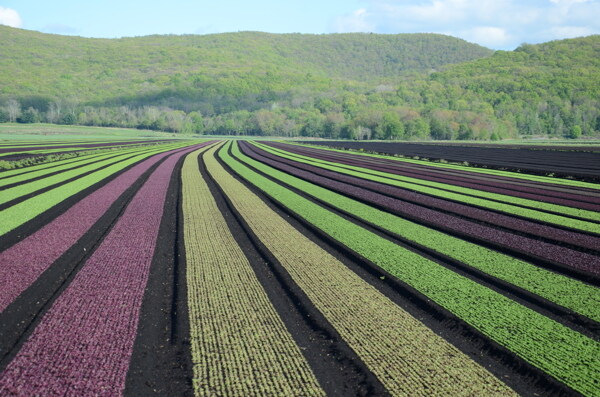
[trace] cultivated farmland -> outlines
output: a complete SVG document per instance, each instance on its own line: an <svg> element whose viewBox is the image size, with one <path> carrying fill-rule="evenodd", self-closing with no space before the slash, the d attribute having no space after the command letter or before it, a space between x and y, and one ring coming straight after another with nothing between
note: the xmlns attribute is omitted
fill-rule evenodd
<svg viewBox="0 0 600 397"><path fill-rule="evenodd" d="M175 140L97 141L3 142L0 153L7 156L0 178L0 395L62 395L333 396L366 395L423 396L600 395L600 188L594 181L595 165L571 163L556 173L570 173L579 180L542 176L537 159L529 174L272 141ZM493 150L523 150L517 147Z"/></svg>

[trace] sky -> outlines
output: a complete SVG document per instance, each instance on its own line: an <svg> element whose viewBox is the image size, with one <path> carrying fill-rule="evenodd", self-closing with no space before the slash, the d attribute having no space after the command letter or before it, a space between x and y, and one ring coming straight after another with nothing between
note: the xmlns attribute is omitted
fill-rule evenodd
<svg viewBox="0 0 600 397"><path fill-rule="evenodd" d="M523 43L535 43L600 33L600 0L302 0L171 0L167 1L139 0L53 0L49 1L31 0L0 1L0 24L48 33L108 38L157 34L205 34L253 30L275 33L329 33L368 32L392 34L399 33L440 33L454 36L494 49L511 50Z"/></svg>

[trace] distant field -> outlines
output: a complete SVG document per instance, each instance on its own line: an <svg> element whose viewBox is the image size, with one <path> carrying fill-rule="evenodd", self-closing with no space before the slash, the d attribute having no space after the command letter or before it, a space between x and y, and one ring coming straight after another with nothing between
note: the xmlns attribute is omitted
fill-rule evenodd
<svg viewBox="0 0 600 397"><path fill-rule="evenodd" d="M37 126L50 134L0 141L0 162L24 162L0 173L0 395L106 395L341 396L358 395L463 396L600 395L600 184L584 181L355 152L279 141L206 139L166 140L161 136L127 135L129 130L82 129L83 134L70 139L51 133L61 126ZM530 152L519 147L505 152Z"/></svg>
<svg viewBox="0 0 600 397"><path fill-rule="evenodd" d="M45 140L51 137L54 139L79 139L83 138L90 139L97 137L132 138L145 138L149 137L170 138L177 138L186 137L177 134L145 130L118 128L96 127L66 125L46 124L29 124L7 123L0 123L0 143L4 140L35 139Z"/></svg>
<svg viewBox="0 0 600 397"><path fill-rule="evenodd" d="M579 179L596 181L600 180L600 144L586 143L566 145L562 143L556 144L532 144L506 143L502 144L490 143L450 142L380 142L371 141L367 142L355 141L305 141L308 143L327 147L416 158L428 160L441 160L497 169L544 175L554 175L564 177L574 177Z"/></svg>

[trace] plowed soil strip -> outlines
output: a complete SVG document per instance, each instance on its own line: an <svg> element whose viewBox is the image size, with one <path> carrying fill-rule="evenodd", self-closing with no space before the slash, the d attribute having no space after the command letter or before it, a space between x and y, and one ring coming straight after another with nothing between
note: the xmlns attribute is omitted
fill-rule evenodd
<svg viewBox="0 0 600 397"><path fill-rule="evenodd" d="M117 395L122 393L136 332L139 311L160 224L166 193L174 166L185 151L171 156L160 165L134 197L122 216L95 252L87 261L69 285L49 309L22 348L0 376L0 394L27 394L31 395L50 394L73 395Z"/></svg>
<svg viewBox="0 0 600 397"><path fill-rule="evenodd" d="M397 143L391 144L380 142L319 142L319 145L328 146L370 150L382 153L396 153L411 156L417 155L421 157L443 159L454 161L468 161L469 163L485 165L492 168L524 170L524 171L539 174L546 174L552 172L562 175L575 176L597 180L599 169L598 161L600 155L596 153L583 153L540 150L467 147L452 147L445 145L431 145L408 143Z"/></svg>
<svg viewBox="0 0 600 397"><path fill-rule="evenodd" d="M282 154L295 156L301 158L311 159L315 164L332 165L344 169L358 171L370 176L382 176L397 181L401 181L415 189L432 188L436 189L447 194L458 193L464 197L485 199L500 204L509 204L517 207L533 209L553 214L568 216L573 218L600 222L600 217L597 212L598 205L587 203L578 203L583 208L576 208L571 200L556 199L563 200L561 205L543 201L548 195L547 191L531 195L527 198L522 198L515 195L499 192L487 191L476 184L466 187L462 187L457 184L431 181L415 176L404 176L386 168L374 167L363 167L361 160L341 161L326 155L319 156L298 154L282 149L278 149L263 145Z"/></svg>
<svg viewBox="0 0 600 397"><path fill-rule="evenodd" d="M261 241L285 268L314 304L393 395L487 395L491 394L506 395L515 394L510 389L477 364L411 316L321 248L309 240L273 211L259 198L229 174L214 159L206 158L206 165L208 170Z"/></svg>
<svg viewBox="0 0 600 397"><path fill-rule="evenodd" d="M409 202L399 200L381 194L374 190L369 190L330 178L334 172L322 171L328 173L326 177L310 172L304 171L305 166L299 163L298 168L263 156L247 149L249 145L243 143L239 145L254 159L289 174L342 194L362 202L412 221L473 242L486 245L501 251L507 251L512 254L524 255L528 260L536 262L540 259L548 262L553 269L563 270L568 273L571 268L600 275L600 257L526 237L514 234L488 226ZM580 241L584 242L588 240L600 241L600 239L584 235ZM413 241L425 240L420 235L416 235ZM454 243L447 246L462 251ZM310 171L320 171L315 166ZM356 178L352 181L357 183L361 180ZM456 239L458 244L465 244ZM441 250L432 245L433 249ZM478 262L482 258L478 255Z"/></svg>
<svg viewBox="0 0 600 397"><path fill-rule="evenodd" d="M197 395L280 395L293 396L324 395L302 354L273 307L242 250L233 237L207 185L198 170L196 152L186 158L182 172L183 186L184 237L185 241L192 353L194 368L194 388Z"/></svg>
<svg viewBox="0 0 600 397"><path fill-rule="evenodd" d="M366 153L328 147L317 146L290 142L291 145L308 149L324 151L341 155L364 159L374 159L385 162L387 164L400 164L400 166L408 165L426 169L434 169L446 172L455 173L462 175L477 175L493 180L522 183L544 189L559 189L566 188L579 194L597 198L600 197L600 184L592 182L583 182L577 180L527 174L483 168L479 168L462 165L442 163L438 163L429 161L395 157L390 155Z"/></svg>
<svg viewBox="0 0 600 397"><path fill-rule="evenodd" d="M600 389L599 377L589 375L600 371L599 343L507 298L502 295L366 230L330 212L259 175L233 159L225 151L220 151L221 158L241 176L337 241L419 291L479 331L525 360L571 388L587 395L595 395Z"/></svg>

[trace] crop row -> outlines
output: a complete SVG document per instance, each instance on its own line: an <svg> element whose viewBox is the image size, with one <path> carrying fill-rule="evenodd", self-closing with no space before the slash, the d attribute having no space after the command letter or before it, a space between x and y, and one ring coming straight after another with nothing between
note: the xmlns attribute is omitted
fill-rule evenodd
<svg viewBox="0 0 600 397"><path fill-rule="evenodd" d="M219 154L225 163L239 175L324 233L414 288L470 325L523 359L572 388L584 394L593 395L600 391L597 379L590 375L600 371L599 343L470 279L464 277L446 268L373 233L300 196L289 189L253 171L222 150ZM242 156L234 145L233 152L236 157Z"/></svg>
<svg viewBox="0 0 600 397"><path fill-rule="evenodd" d="M467 189L444 184L423 182L414 178L407 178L388 173L372 170L368 170L361 167L342 165L334 162L314 159L306 156L294 155L288 152L261 146L266 150L285 158L326 169L370 180L445 199L464 203L482 208L519 216L590 232L598 232L598 224L591 221L600 221L600 213L573 208L538 202Z"/></svg>
<svg viewBox="0 0 600 397"><path fill-rule="evenodd" d="M529 253L541 258L593 273L600 274L600 257L569 249L507 232L494 227L458 217L439 211L437 208L458 207L459 215L474 213L482 220L488 222L496 217L503 221L507 218L509 222L517 223L521 231L528 231L526 222L516 219L409 192L385 185L377 184L372 182L284 159L265 152L252 150L248 144L242 144L245 153L252 158L270 166L318 185L383 209L399 216L451 234L489 243L494 244L501 249L509 249L518 252ZM434 232L422 227L418 231L415 224L408 223L412 227L402 226L396 221L392 221L387 224L398 225L393 229L403 231L399 233L413 241L429 242L428 247L449 255L448 250L435 247L450 247L462 257L476 254L465 248L471 246L463 241L444 234ZM542 225L536 225L551 237L565 235L570 238L570 242L576 245L586 244L593 249L598 247L600 239L594 237L561 230ZM434 244L431 240L435 234L442 236L440 244ZM336 201L322 195L318 197L331 205ZM496 254L500 259L492 262L502 263L507 256ZM473 256L476 258L489 257L480 253ZM426 203L434 204L433 208L423 207ZM410 201L402 200L406 196L413 196ZM393 197L381 193L388 191ZM416 230L409 238L410 230ZM371 187L371 191L366 189L365 185ZM425 233L429 237L423 237L421 233ZM509 273L514 269L506 269ZM490 250L483 250L484 254Z"/></svg>
<svg viewBox="0 0 600 397"><path fill-rule="evenodd" d="M532 149L523 148L515 149L454 146L443 144L389 143L377 142L341 142L319 142L320 145L368 150L388 154L401 154L407 156L418 156L433 159L443 159L453 161L465 161L470 163L515 170L525 170L544 174L551 173L559 173L563 175L590 177L597 177L600 166L598 167L600 154L587 152L545 150L543 147Z"/></svg>
<svg viewBox="0 0 600 397"><path fill-rule="evenodd" d="M290 275L295 282L347 343L379 379L392 395L420 395L424 396L440 394L465 395L512 395L511 391L484 369L422 324L349 269L342 263L303 235L221 167L216 160L207 153L206 163L207 169L258 238Z"/></svg>
<svg viewBox="0 0 600 397"><path fill-rule="evenodd" d="M186 158L182 171L183 212L191 343L194 377L193 383L196 393L200 395L305 395L324 395L298 347L286 329L258 280L248 260L230 232L204 179L198 170L198 156L201 151L196 151Z"/></svg>
<svg viewBox="0 0 600 397"><path fill-rule="evenodd" d="M50 154L63 152L84 150L105 148L108 147L134 146L147 145L164 142L165 141L125 141L123 142L84 142L77 144L68 144L46 145L41 147L37 146L31 146L27 145L19 147L0 147L0 157L2 159L17 155L22 155L33 156Z"/></svg>
<svg viewBox="0 0 600 397"><path fill-rule="evenodd" d="M60 166L50 172L46 170L36 171L23 175L14 176L0 181L0 187L4 186L8 186L0 191L0 205L19 197L55 184L59 184L86 173L123 160L135 155L150 152L154 152L157 148L149 149L130 149L112 153L104 154L78 164L74 167L70 164L66 166ZM35 178L35 181L29 181Z"/></svg>
<svg viewBox="0 0 600 397"><path fill-rule="evenodd" d="M0 212L0 236L12 230L51 208L71 196L93 185L138 162L154 155L175 148L173 146L156 148L154 150L146 151L118 162L112 164L108 163L106 167L102 168L66 183L59 184L57 187L34 196L9 207ZM5 191L1 191L0 196L4 197ZM1 202L7 202L4 198ZM180 144L181 147L187 144ZM79 173L83 170L78 169ZM12 194L11 197L16 198Z"/></svg>
<svg viewBox="0 0 600 397"><path fill-rule="evenodd" d="M516 184L512 181L507 179L501 180L497 178L490 179L484 176L475 174L467 175L454 172L449 173L432 167L418 167L388 160L353 156L340 154L323 150L313 150L281 144L270 144L278 148L324 160L332 160L342 164L358 166L369 169L417 179L443 183L505 195L569 206L594 211L600 210L600 202L598 198L575 194L570 190L549 189L549 186L537 186L529 184Z"/></svg>
<svg viewBox="0 0 600 397"><path fill-rule="evenodd" d="M179 159L194 148L190 148L171 155L159 165L136 194L116 223L93 254L89 257L67 287L56 299L16 355L0 375L0 394L59 395L116 395L122 393L136 334L139 312L161 221L166 194L174 167Z"/></svg>
<svg viewBox="0 0 600 397"><path fill-rule="evenodd" d="M385 162L388 164L397 164L403 166L408 164L422 168L431 169L442 170L463 175L481 175L494 180L502 180L525 181L528 185L546 187L552 185L566 186L576 192L593 192L598 193L598 184L570 179L557 178L553 177L512 172L503 170L484 168L479 168L456 164L452 164L443 162L434 162L403 157L390 156L389 154L382 154L366 153L362 151L352 151L325 146L318 146L307 144L290 142L290 144L299 148L305 148L313 150L323 150L329 153L338 154L345 156L349 155L368 160L374 159Z"/></svg>
<svg viewBox="0 0 600 397"><path fill-rule="evenodd" d="M174 154L172 150L154 155L121 174L111 181L85 197L73 205L65 212L43 227L9 248L0 253L0 313L4 310L15 298L27 288L48 268L86 233L110 207L132 184L152 167L168 156Z"/></svg>

